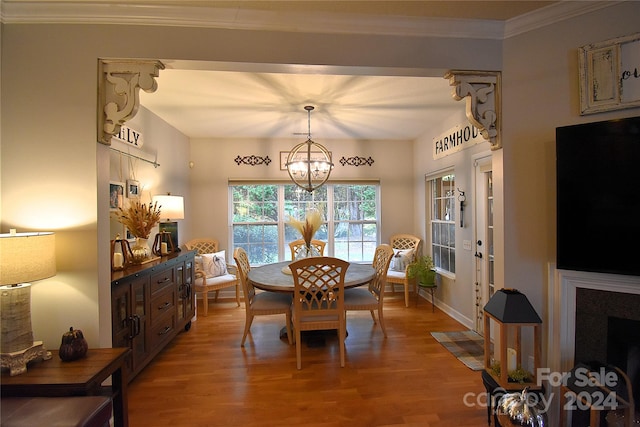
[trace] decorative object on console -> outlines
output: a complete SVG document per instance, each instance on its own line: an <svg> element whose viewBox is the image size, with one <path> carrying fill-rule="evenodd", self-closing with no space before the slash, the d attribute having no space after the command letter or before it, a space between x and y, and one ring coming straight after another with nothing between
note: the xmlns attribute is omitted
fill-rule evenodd
<svg viewBox="0 0 640 427"><path fill-rule="evenodd" d="M120 235L118 233L115 240L111 240L110 252L111 254L111 267L112 271L117 271L121 270L125 268L132 262L133 256L129 242L125 239L121 239Z"/></svg>
<svg viewBox="0 0 640 427"><path fill-rule="evenodd" d="M0 298L1 302L0 313L2 328L0 344L0 367L8 368L12 376L26 372L28 362L41 358L47 360L51 358L51 353L44 348L42 341L34 341L31 322L30 299L30 283L24 283L52 277L56 274L55 239L54 233L43 232L18 233L13 229L7 234L0 234Z"/></svg>
<svg viewBox="0 0 640 427"><path fill-rule="evenodd" d="M61 344L59 351L59 356L62 361L73 361L85 357L88 350L88 344L81 330L75 330L71 326L69 330L63 334Z"/></svg>
<svg viewBox="0 0 640 427"><path fill-rule="evenodd" d="M152 201L160 206L162 214L162 221L160 222L159 229L162 232L169 232L176 252L179 252L178 228L178 224L176 220L184 219L184 198L181 196L175 196L168 193L165 195L156 195L152 197Z"/></svg>
<svg viewBox="0 0 640 427"><path fill-rule="evenodd" d="M321 186L327 181L334 166L331 159L331 155L325 147L311 140L310 121L310 113L315 107L311 106L304 107L308 114L308 140L292 148L287 158L286 168L291 179L295 184L310 193Z"/></svg>
<svg viewBox="0 0 640 427"><path fill-rule="evenodd" d="M167 231L161 231L155 235L152 251L155 255L161 256L165 256L176 251L171 237L171 233Z"/></svg>
<svg viewBox="0 0 640 427"><path fill-rule="evenodd" d="M367 165L371 166L374 162L374 160L370 156L367 158L358 156L346 158L344 156L340 159L340 163L344 166L348 165L353 166L360 166Z"/></svg>
<svg viewBox="0 0 640 427"><path fill-rule="evenodd" d="M160 220L161 210L159 204L151 202L148 206L136 199L126 208L119 207L113 214L114 218L128 229L137 240L131 248L131 262L135 264L141 264L150 261L151 255L151 251L147 243L151 230L157 225Z"/></svg>
<svg viewBox="0 0 640 427"><path fill-rule="evenodd" d="M548 422L545 410L538 395L534 398L528 397L528 386L521 392L504 394L499 400L496 411L499 422L502 427L514 426L543 427L548 427Z"/></svg>
<svg viewBox="0 0 640 427"><path fill-rule="evenodd" d="M541 388L535 376L540 364L541 354L541 319L524 294L514 289L502 289L495 292L484 308L484 324L485 370L492 375L497 383L505 389L513 389L514 383L523 384L533 390ZM533 372L529 372L522 363L521 329L524 325L533 327ZM492 360L491 341L491 320L496 321L499 338L499 346L494 346L496 353L495 361ZM509 334L510 329L513 333Z"/></svg>
<svg viewBox="0 0 640 427"><path fill-rule="evenodd" d="M234 160L239 167L242 163L243 164L254 166L263 164L268 167L272 160L267 156L264 157L252 155L248 156L242 156L238 155Z"/></svg>

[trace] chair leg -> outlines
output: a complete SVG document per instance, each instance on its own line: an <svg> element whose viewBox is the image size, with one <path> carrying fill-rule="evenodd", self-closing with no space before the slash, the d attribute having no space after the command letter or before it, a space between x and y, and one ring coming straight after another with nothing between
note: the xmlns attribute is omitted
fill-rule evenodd
<svg viewBox="0 0 640 427"><path fill-rule="evenodd" d="M296 329L295 335L296 349L297 369L300 370L301 368L301 334L299 329Z"/></svg>
<svg viewBox="0 0 640 427"><path fill-rule="evenodd" d="M203 313L204 317L207 317L208 315L208 291L206 290L202 292L203 306Z"/></svg>
<svg viewBox="0 0 640 427"><path fill-rule="evenodd" d="M235 289L236 301L238 307L240 307L239 289L239 285L236 281Z"/></svg>
<svg viewBox="0 0 640 427"><path fill-rule="evenodd" d="M244 332L243 337L241 343L241 347L244 347L244 344L248 333L249 333L253 320L254 316L252 315L247 311L247 315L246 316Z"/></svg>
<svg viewBox="0 0 640 427"><path fill-rule="evenodd" d="M287 334L289 345L293 345L293 340L291 322L291 313L290 311L286 313L285 312L286 318L286 324Z"/></svg>
<svg viewBox="0 0 640 427"><path fill-rule="evenodd" d="M379 305L378 312L378 316L380 325L383 332L384 337L386 338L387 336L384 320L383 315L383 309L382 305Z"/></svg>
<svg viewBox="0 0 640 427"><path fill-rule="evenodd" d="M409 307L409 284L408 280L405 279L404 287L405 301L405 306L408 307Z"/></svg>
<svg viewBox="0 0 640 427"><path fill-rule="evenodd" d="M376 319L375 317L374 310L370 310L370 313L374 324L376 323Z"/></svg>
<svg viewBox="0 0 640 427"><path fill-rule="evenodd" d="M346 329L346 321L347 320L343 319L340 326L339 335L340 355L340 359L341 367L345 367L345 351Z"/></svg>

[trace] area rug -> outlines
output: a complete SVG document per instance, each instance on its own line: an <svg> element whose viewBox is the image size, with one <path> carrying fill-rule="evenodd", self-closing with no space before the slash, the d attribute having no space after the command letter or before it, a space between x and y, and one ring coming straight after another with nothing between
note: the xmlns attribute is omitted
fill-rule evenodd
<svg viewBox="0 0 640 427"><path fill-rule="evenodd" d="M471 329L466 331L444 332L431 332L431 335L451 353L459 360L472 370L477 371L484 369L484 338Z"/></svg>

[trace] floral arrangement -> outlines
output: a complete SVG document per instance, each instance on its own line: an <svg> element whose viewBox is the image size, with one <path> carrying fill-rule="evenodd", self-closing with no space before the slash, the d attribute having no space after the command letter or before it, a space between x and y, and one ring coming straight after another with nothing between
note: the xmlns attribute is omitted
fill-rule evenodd
<svg viewBox="0 0 640 427"><path fill-rule="evenodd" d="M160 206L156 203L147 205L138 201L131 203L128 207L124 209L120 207L113 213L113 217L125 226L135 237L148 239L151 231L154 226L159 223L161 216Z"/></svg>
<svg viewBox="0 0 640 427"><path fill-rule="evenodd" d="M306 212L306 216L304 221L297 220L291 217L289 217L288 223L297 230L299 231L307 247L311 247L311 240L322 224L322 217L320 212L316 209L311 209Z"/></svg>

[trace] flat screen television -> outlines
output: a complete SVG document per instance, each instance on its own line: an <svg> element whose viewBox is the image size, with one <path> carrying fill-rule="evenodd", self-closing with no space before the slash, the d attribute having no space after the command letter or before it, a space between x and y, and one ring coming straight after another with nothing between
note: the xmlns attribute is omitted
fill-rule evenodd
<svg viewBox="0 0 640 427"><path fill-rule="evenodd" d="M556 128L557 212L557 268L572 270L640 276L640 116L624 119L596 122Z"/></svg>

